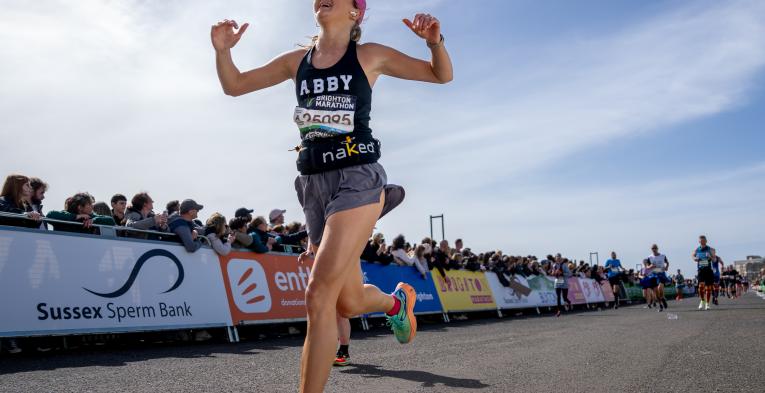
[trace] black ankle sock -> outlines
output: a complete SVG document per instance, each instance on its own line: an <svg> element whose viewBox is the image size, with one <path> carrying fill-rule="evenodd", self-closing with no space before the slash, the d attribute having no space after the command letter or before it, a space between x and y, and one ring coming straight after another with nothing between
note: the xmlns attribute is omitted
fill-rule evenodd
<svg viewBox="0 0 765 393"><path fill-rule="evenodd" d="M340 345L338 352L340 354L348 356L349 354L349 345Z"/></svg>

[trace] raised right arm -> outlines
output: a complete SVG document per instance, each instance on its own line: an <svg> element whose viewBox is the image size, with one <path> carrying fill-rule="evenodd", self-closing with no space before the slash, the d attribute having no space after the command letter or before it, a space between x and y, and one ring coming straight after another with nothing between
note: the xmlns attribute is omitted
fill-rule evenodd
<svg viewBox="0 0 765 393"><path fill-rule="evenodd" d="M216 66L219 79L224 92L227 95L237 97L252 92L274 86L292 78L295 72L292 72L292 65L295 61L296 56L301 59L305 50L299 49L284 53L273 59L263 66L241 73L233 62L230 49L221 51L216 50Z"/></svg>
<svg viewBox="0 0 765 393"><path fill-rule="evenodd" d="M231 54L231 50L238 42L242 35L247 29L249 25L245 23L235 34L234 29L239 27L235 21L225 20L211 27L211 39L216 55L216 70L224 93L231 96L238 96L273 86L292 78L296 72L296 68L306 49L298 49L284 53L271 60L264 66L241 73L234 63Z"/></svg>

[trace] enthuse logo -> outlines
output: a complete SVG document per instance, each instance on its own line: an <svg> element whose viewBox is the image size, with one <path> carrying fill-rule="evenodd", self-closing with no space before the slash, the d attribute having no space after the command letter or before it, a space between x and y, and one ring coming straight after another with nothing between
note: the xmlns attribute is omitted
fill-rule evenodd
<svg viewBox="0 0 765 393"><path fill-rule="evenodd" d="M268 285L268 280L265 272L262 266L257 262L253 260L241 259L231 259L227 265L227 272L233 300L238 309L244 313L268 313L271 309L272 303Z"/></svg>

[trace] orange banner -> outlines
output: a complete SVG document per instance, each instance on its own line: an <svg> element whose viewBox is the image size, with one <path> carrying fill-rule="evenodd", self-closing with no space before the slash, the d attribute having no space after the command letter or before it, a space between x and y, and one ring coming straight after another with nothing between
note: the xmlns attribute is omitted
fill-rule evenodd
<svg viewBox="0 0 765 393"><path fill-rule="evenodd" d="M235 324L246 321L306 319L305 292L313 260L303 265L299 265L295 256L264 254L257 254L250 252L233 252L228 255L220 257L220 263L232 318Z"/></svg>

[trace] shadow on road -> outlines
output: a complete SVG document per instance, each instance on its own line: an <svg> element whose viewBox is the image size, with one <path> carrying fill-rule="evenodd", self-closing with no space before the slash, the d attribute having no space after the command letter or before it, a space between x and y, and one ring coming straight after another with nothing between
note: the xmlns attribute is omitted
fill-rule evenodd
<svg viewBox="0 0 765 393"><path fill-rule="evenodd" d="M454 387L474 389L483 389L491 386L474 379L463 379L444 376L423 371L413 370L388 370L384 369L379 366L363 364L355 364L350 368L340 371L345 374L350 374L359 375L365 378L384 378L384 377L401 379L421 383L423 387L434 387L439 384L448 387Z"/></svg>
<svg viewBox="0 0 765 393"><path fill-rule="evenodd" d="M0 375L22 372L90 367L94 366L105 367L122 367L133 363L156 359L175 358L181 359L214 358L224 355L234 355L245 356L262 354L272 350L282 350L285 346L274 343L260 341L249 343L241 343L236 345L212 343L183 343L157 346L143 345L112 347L107 347L96 349L87 348L42 354L32 352L14 356L0 357Z"/></svg>

